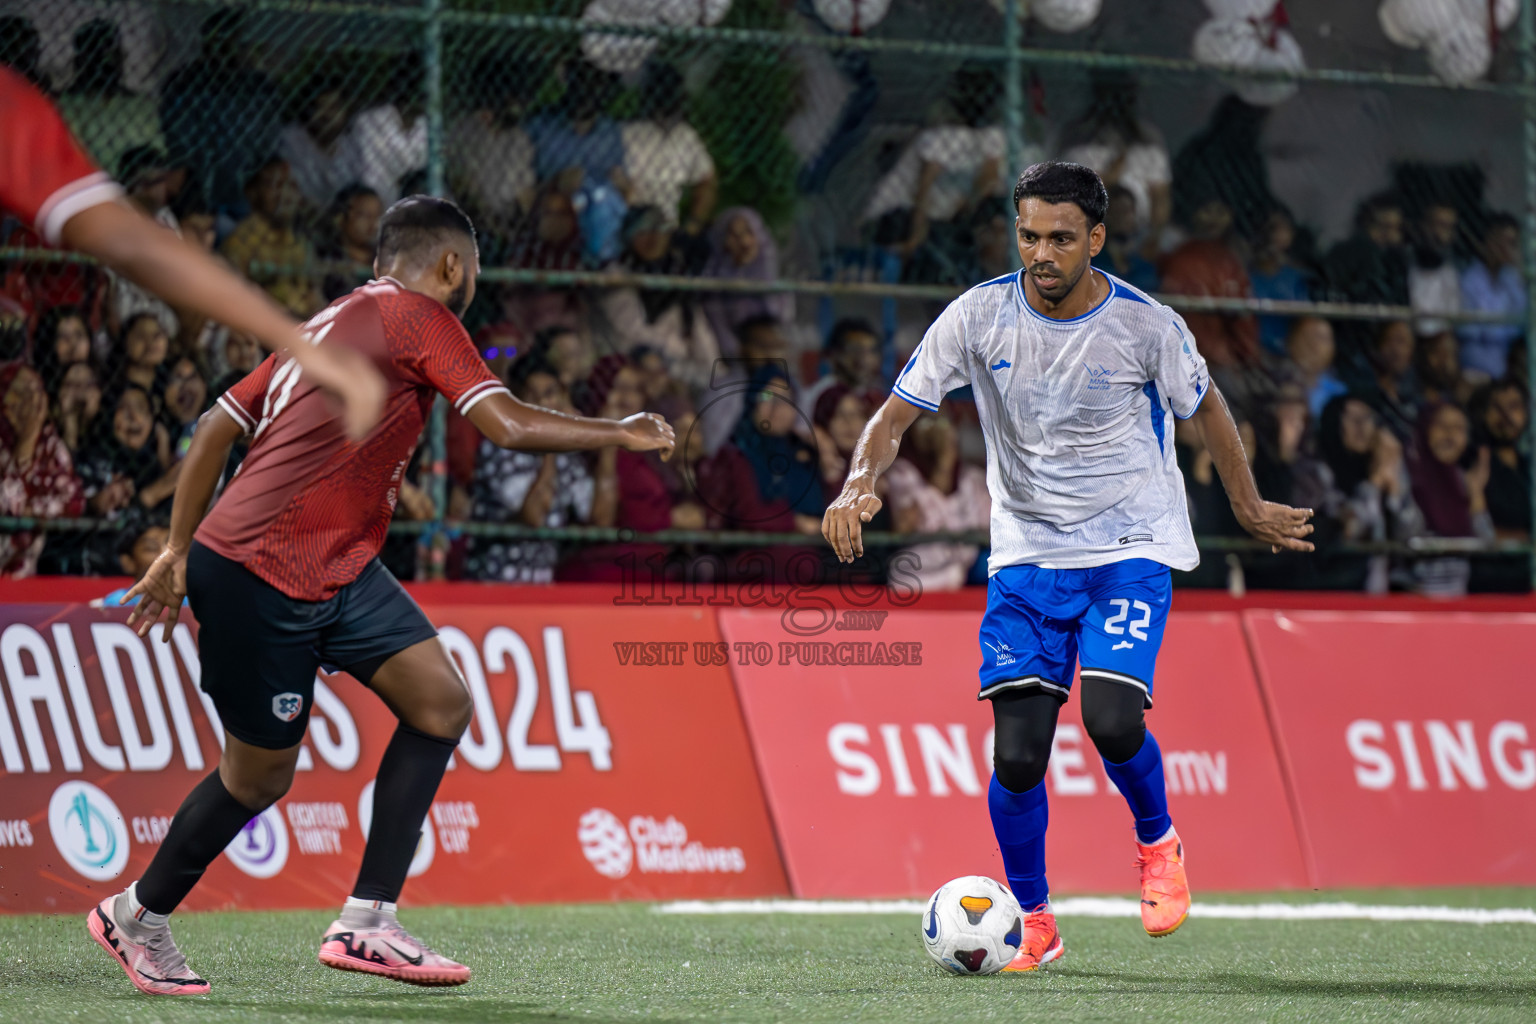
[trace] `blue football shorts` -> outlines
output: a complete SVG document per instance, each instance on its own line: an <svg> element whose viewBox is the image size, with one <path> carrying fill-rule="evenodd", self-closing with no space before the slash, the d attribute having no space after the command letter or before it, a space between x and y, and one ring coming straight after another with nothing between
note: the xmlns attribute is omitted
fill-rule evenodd
<svg viewBox="0 0 1536 1024"><path fill-rule="evenodd" d="M1003 567L989 578L987 606L980 629L981 660L979 700L1035 686L1066 701L1073 681L1075 663L1081 660L1081 675L1138 688L1145 694L1145 707L1152 707L1154 669L1171 601L1171 571L1167 566L1145 559L1132 559L1084 569L1050 569L1027 565Z"/></svg>

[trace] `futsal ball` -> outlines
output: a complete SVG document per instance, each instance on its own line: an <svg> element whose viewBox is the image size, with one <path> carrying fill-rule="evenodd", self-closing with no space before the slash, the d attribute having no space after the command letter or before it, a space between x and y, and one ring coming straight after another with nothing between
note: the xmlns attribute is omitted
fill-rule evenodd
<svg viewBox="0 0 1536 1024"><path fill-rule="evenodd" d="M1017 901L1010 891L993 879L983 876L965 876L946 883L932 896L922 916L921 933L926 951L939 964L952 973L964 975L988 975L997 973L1010 963L1018 951L1023 936L1023 914Z"/></svg>

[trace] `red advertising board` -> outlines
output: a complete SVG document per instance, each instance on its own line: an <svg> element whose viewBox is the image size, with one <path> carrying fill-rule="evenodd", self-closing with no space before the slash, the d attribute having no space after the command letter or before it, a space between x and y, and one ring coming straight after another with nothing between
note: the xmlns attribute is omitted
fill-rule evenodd
<svg viewBox="0 0 1536 1024"><path fill-rule="evenodd" d="M767 611L725 610L719 616L794 893L802 897L924 897L949 878L970 873L1004 875L990 827L985 794L990 775L991 706L975 700L979 613L960 611L845 612L831 631L810 637L789 633L779 615ZM1158 664L1156 707L1147 716L1164 752L1173 817L1187 844L1192 885L1196 890L1297 888L1307 881L1276 757L1236 614L1199 612L1171 615ZM1052 801L1048 848L1051 883L1056 892L1124 892L1136 886L1130 814L1110 785L1072 699L1061 716L1047 782Z"/></svg>
<svg viewBox="0 0 1536 1024"><path fill-rule="evenodd" d="M974 701L979 610L962 601L856 607L845 601L807 603L807 611L653 603L577 587L541 591L463 586L417 589L472 690L477 714L429 814L405 898L410 903L695 898L777 895L872 897L925 895L949 877L972 872L1002 876L984 803L990 763L990 706ZM1536 883L1536 693L1525 682L1536 617L1510 606L1474 611L1240 610L1189 600L1167 625L1150 724L1163 747L1173 815L1185 839L1195 891L1325 886ZM185 792L218 762L220 729L200 691L195 622L184 622L171 645L140 640L123 626L124 613L71 604L0 604L0 911L77 911L142 871ZM371 808L368 786L395 723L379 701L345 675L321 676L301 767L291 793L238 837L189 901L190 908L333 906L353 883ZM1135 885L1128 815L1082 729L1075 699L1064 709L1047 780L1053 805L1048 854L1056 892L1125 892Z"/></svg>
<svg viewBox="0 0 1536 1024"><path fill-rule="evenodd" d="M1302 828L1321 886L1536 885L1536 690L1530 683L1531 651L1536 648L1536 615L1270 610L1244 613L1254 657L1295 789Z"/></svg>
<svg viewBox="0 0 1536 1024"><path fill-rule="evenodd" d="M705 610L427 604L475 699L476 715L428 815L404 898L413 903L695 898L784 894L787 888L728 670L709 656L720 641L714 617ZM194 624L178 628L171 645L141 640L123 625L124 613L71 605L5 605L0 614L0 911L77 911L140 874L184 795L218 761L220 732L200 691ZM346 895L354 879L371 811L371 781L395 721L378 700L346 675L321 676L300 770L289 796L254 821L215 863L188 903L189 908L333 906Z"/></svg>

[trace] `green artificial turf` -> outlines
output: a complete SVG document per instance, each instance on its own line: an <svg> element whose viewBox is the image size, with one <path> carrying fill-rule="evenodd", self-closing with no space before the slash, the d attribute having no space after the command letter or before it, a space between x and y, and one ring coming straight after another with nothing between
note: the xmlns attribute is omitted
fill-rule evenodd
<svg viewBox="0 0 1536 1024"><path fill-rule="evenodd" d="M408 910L402 921L427 943L473 966L475 979L458 989L422 989L323 968L315 960L318 936L334 915L328 912L185 914L175 918L176 936L190 963L214 985L207 997L172 999L142 997L86 934L83 917L0 916L0 1021L218 1022L275 1021L312 1022L792 1021L1410 1021L1536 1020L1536 925L1239 921L1192 918L1176 936L1151 941L1132 919L1062 918L1068 955L1039 974L960 979L941 972L920 949L917 915L660 915L644 904ZM1266 898L1293 901L1342 898L1364 902L1499 907L1536 907L1536 890L1290 894Z"/></svg>

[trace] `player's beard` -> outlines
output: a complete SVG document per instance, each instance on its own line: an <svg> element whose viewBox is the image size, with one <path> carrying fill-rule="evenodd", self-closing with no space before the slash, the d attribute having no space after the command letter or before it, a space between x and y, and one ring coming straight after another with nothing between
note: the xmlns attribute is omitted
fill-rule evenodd
<svg viewBox="0 0 1536 1024"><path fill-rule="evenodd" d="M1059 303L1069 295L1082 278L1087 266L1086 262L1078 267L1075 274L1068 276L1063 272L1059 264L1054 265L1058 275L1056 285L1048 292L1041 287L1039 279L1034 277L1034 284L1037 292L1044 298L1052 303Z"/></svg>
<svg viewBox="0 0 1536 1024"><path fill-rule="evenodd" d="M466 312L468 295L468 278L465 277L457 288L446 298L445 305L456 317L462 318Z"/></svg>

